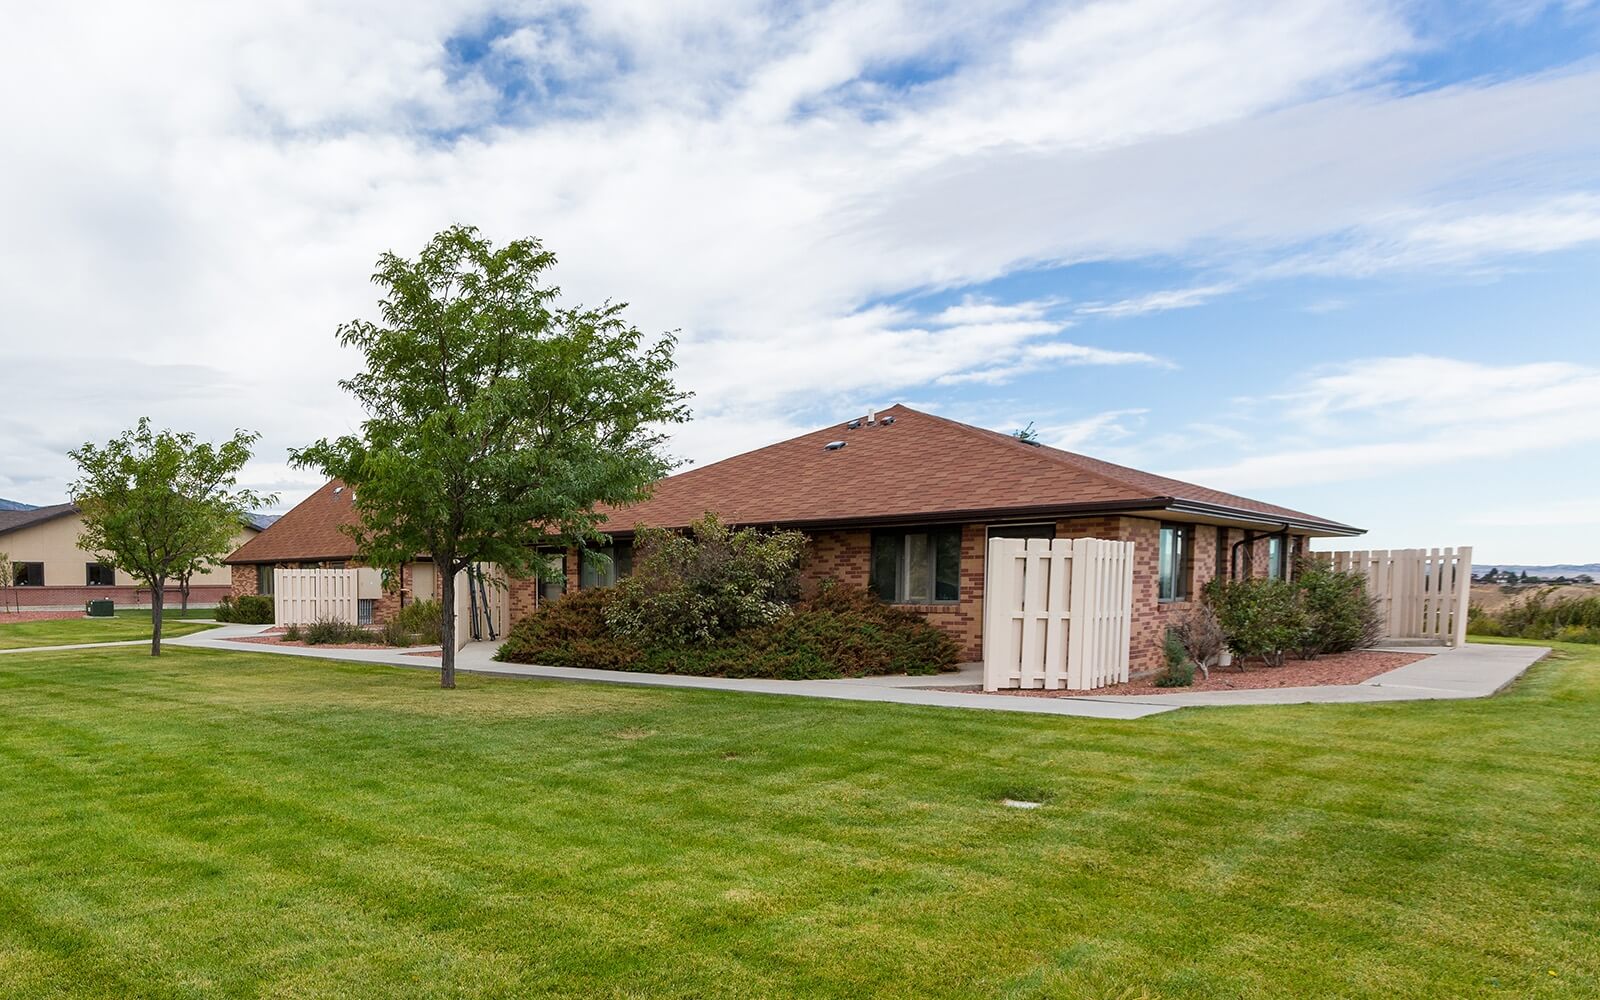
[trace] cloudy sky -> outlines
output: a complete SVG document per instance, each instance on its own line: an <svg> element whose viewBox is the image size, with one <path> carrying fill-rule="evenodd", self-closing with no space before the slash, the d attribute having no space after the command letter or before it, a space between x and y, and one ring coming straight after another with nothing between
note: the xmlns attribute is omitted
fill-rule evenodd
<svg viewBox="0 0 1600 1000"><path fill-rule="evenodd" d="M284 463L286 448L353 427L359 416L334 385L357 361L333 342L338 322L373 313L372 263L383 249L410 254L450 222L475 223L497 242L534 234L559 255L557 278L571 301L623 300L644 330L681 330L681 374L697 416L674 440L677 456L701 463L898 401L1005 431L1033 423L1045 441L1368 526L1373 547L1475 543L1482 562L1600 560L1600 6L1579 0L1479 2L888 2L365 0L361 2L12 4L0 34L0 375L0 497L58 503L73 472L65 451L128 427L141 415L217 438L243 426L264 434L250 481L294 503L317 483Z"/></svg>

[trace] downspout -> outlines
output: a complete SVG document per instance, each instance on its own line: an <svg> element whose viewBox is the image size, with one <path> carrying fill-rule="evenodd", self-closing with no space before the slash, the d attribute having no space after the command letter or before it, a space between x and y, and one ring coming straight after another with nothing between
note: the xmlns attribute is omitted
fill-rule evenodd
<svg viewBox="0 0 1600 1000"><path fill-rule="evenodd" d="M1259 537L1264 538L1279 537L1282 542L1280 546L1280 568L1283 572L1283 578L1287 578L1288 565L1287 560L1289 538L1291 527L1286 521L1279 530ZM1251 545L1259 539L1252 530L1247 530L1242 540L1233 544L1230 549L1230 580L1238 578L1238 555L1241 547Z"/></svg>

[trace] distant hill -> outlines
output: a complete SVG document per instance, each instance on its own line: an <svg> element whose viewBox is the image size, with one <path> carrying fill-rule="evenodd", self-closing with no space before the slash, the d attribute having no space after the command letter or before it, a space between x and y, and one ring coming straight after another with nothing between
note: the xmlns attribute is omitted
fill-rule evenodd
<svg viewBox="0 0 1600 1000"><path fill-rule="evenodd" d="M1581 564L1531 565L1499 564L1474 564L1473 569L1474 574L1486 573L1491 569L1498 569L1502 572L1520 573L1525 572L1531 577L1551 578L1564 576L1571 577L1582 574L1586 574L1600 578L1600 563Z"/></svg>
<svg viewBox="0 0 1600 1000"><path fill-rule="evenodd" d="M6 499L0 498L0 510L23 511L37 509L36 505L32 505Z"/></svg>

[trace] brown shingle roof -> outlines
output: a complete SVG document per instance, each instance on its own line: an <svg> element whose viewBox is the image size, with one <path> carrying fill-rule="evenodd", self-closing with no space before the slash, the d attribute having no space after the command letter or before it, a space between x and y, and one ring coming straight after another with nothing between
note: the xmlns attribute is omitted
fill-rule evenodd
<svg viewBox="0 0 1600 1000"><path fill-rule="evenodd" d="M354 558L357 544L350 536L339 530L341 526L355 524L357 520L351 493L340 480L333 479L225 558L225 563L338 560Z"/></svg>
<svg viewBox="0 0 1600 1000"><path fill-rule="evenodd" d="M78 512L78 506L70 502L24 510L0 510L0 534L2 534Z"/></svg>
<svg viewBox="0 0 1600 1000"><path fill-rule="evenodd" d="M1172 509L1292 523L1298 527L1349 535L1359 529L1296 511L1056 449L1028 444L1013 437L896 405L879 414L879 423L851 430L839 424L663 479L646 502L608 512L613 530L626 531L638 524L681 528L711 511L734 524L816 525L970 514L992 517L1110 509ZM832 441L845 441L845 448L830 452L823 446Z"/></svg>

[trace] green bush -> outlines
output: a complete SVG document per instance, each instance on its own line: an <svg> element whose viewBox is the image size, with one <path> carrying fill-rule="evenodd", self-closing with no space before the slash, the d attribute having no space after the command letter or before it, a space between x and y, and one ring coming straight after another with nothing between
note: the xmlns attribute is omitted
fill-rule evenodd
<svg viewBox="0 0 1600 1000"><path fill-rule="evenodd" d="M241 595L235 598L230 595L222 597L213 615L218 621L245 624L272 624L275 619L275 610L273 597L266 595Z"/></svg>
<svg viewBox="0 0 1600 1000"><path fill-rule="evenodd" d="M683 647L713 642L778 620L798 594L798 573L806 542L801 532L731 529L709 514L683 532L646 528L636 533L632 574L616 586L617 593L605 611L610 631L649 648Z"/></svg>
<svg viewBox="0 0 1600 1000"><path fill-rule="evenodd" d="M373 641L373 634L363 627L332 619L320 619L304 627L303 633L306 645L361 643L369 643Z"/></svg>
<svg viewBox="0 0 1600 1000"><path fill-rule="evenodd" d="M1600 597L1568 597L1550 601L1548 588L1509 605L1496 614L1489 614L1473 608L1469 615L1468 630L1470 634L1581 642L1591 642L1596 640L1581 637L1600 634Z"/></svg>
<svg viewBox="0 0 1600 1000"><path fill-rule="evenodd" d="M1214 609L1235 655L1243 657L1257 656L1270 666L1282 666L1289 651L1304 648L1309 619L1302 605L1300 591L1293 583L1279 579L1254 579L1234 580L1216 579L1205 585L1205 599Z"/></svg>
<svg viewBox="0 0 1600 1000"><path fill-rule="evenodd" d="M1183 635L1176 629L1169 628L1165 635L1164 644L1165 665L1162 671L1157 674L1153 681L1154 686L1164 688L1191 686L1194 680L1195 666L1188 654Z"/></svg>
<svg viewBox="0 0 1600 1000"><path fill-rule="evenodd" d="M1308 558L1297 561L1293 581L1305 619L1304 633L1298 644L1299 655L1307 660L1324 653L1340 653L1370 647L1383 636L1384 622L1376 603L1368 594L1365 578L1358 573L1337 571L1325 559Z"/></svg>
<svg viewBox="0 0 1600 1000"><path fill-rule="evenodd" d="M423 599L414 601L400 609L394 620L405 633L418 636L421 643L427 645L439 645L442 641L442 614L440 602L430 599Z"/></svg>
<svg viewBox="0 0 1600 1000"><path fill-rule="evenodd" d="M302 634L299 624L291 623L286 629L283 637L285 641L294 642L298 642L302 640Z"/></svg>
<svg viewBox="0 0 1600 1000"><path fill-rule="evenodd" d="M408 647L413 643L410 631L404 626L397 615L386 622L379 631L379 638L386 645L396 647Z"/></svg>
<svg viewBox="0 0 1600 1000"><path fill-rule="evenodd" d="M787 608L775 619L710 641L647 646L613 630L610 611L621 597L621 588L585 590L561 597L515 625L496 657L504 661L572 667L751 678L814 679L906 673L926 675L955 668L960 653L956 643L914 611L886 605L865 589L826 584L813 596Z"/></svg>

